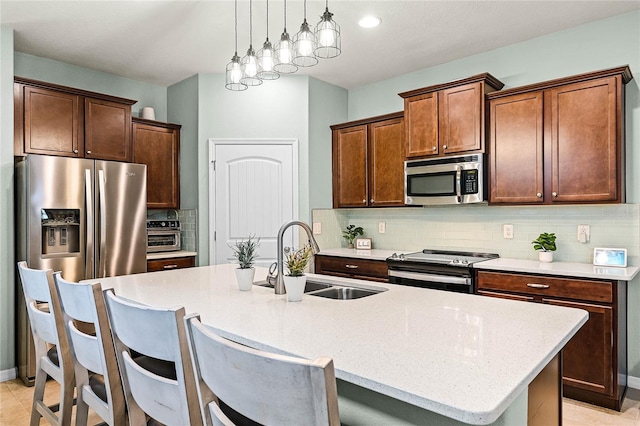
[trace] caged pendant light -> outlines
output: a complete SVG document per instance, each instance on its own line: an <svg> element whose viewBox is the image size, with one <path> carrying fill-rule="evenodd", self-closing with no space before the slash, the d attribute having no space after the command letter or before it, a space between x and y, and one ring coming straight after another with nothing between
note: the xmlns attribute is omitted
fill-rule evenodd
<svg viewBox="0 0 640 426"><path fill-rule="evenodd" d="M280 39L276 44L275 50L276 52L277 63L273 68L279 73L285 73L287 74L296 72L299 68L293 63L294 51L293 41L290 38L286 28L286 0L284 0L284 29Z"/></svg>
<svg viewBox="0 0 640 426"><path fill-rule="evenodd" d="M341 45L340 26L332 19L333 13L329 12L328 5L328 0L326 0L326 9L315 28L315 34L317 42L317 46L314 52L315 55L320 58L334 58L341 54Z"/></svg>
<svg viewBox="0 0 640 426"><path fill-rule="evenodd" d="M258 62L255 52L252 45L252 0L250 0L250 44L246 55L241 59L242 69L242 76L240 81L248 86L256 86L261 84L264 82L258 76L259 69Z"/></svg>
<svg viewBox="0 0 640 426"><path fill-rule="evenodd" d="M259 68L258 77L264 80L274 80L280 77L279 73L275 69L277 62L277 57L274 49L269 39L269 1L267 0L266 3L266 28L267 36L262 49L259 50L257 54L258 64Z"/></svg>
<svg viewBox="0 0 640 426"><path fill-rule="evenodd" d="M306 15L306 0L304 0L304 19L299 32L294 37L294 54L293 63L298 66L303 67L309 67L317 64L318 60L314 53L317 47L317 43L315 34L311 30L307 22Z"/></svg>
<svg viewBox="0 0 640 426"><path fill-rule="evenodd" d="M247 85L241 82L242 74L242 69L240 59L237 54L237 0L235 2L235 51L234 55L231 60L231 62L227 64L226 69L226 79L225 88L234 91L242 91L247 89Z"/></svg>

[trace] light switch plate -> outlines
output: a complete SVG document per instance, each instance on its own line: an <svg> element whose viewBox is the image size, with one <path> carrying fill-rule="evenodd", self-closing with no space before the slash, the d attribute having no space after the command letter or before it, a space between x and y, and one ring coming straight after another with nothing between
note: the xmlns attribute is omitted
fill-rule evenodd
<svg viewBox="0 0 640 426"><path fill-rule="evenodd" d="M384 234L386 231L386 223L384 222L379 222L378 232L382 234Z"/></svg>
<svg viewBox="0 0 640 426"><path fill-rule="evenodd" d="M321 222L313 222L313 226L312 231L314 235L320 235L322 231L322 229Z"/></svg>
<svg viewBox="0 0 640 426"><path fill-rule="evenodd" d="M503 237L506 239L513 239L513 225L509 224L505 224L504 226L503 224Z"/></svg>

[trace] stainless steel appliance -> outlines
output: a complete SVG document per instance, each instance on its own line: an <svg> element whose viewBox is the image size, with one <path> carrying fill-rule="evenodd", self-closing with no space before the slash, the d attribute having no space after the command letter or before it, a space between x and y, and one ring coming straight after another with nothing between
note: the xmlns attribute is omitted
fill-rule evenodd
<svg viewBox="0 0 640 426"><path fill-rule="evenodd" d="M387 259L389 283L396 284L466 293L473 293L475 289L475 278L472 264L499 257L499 254L435 250L426 249L420 252L396 255L395 253Z"/></svg>
<svg viewBox="0 0 640 426"><path fill-rule="evenodd" d="M176 220L147 220L147 252L159 252L176 251L181 249L181 231L180 222Z"/></svg>
<svg viewBox="0 0 640 426"><path fill-rule="evenodd" d="M29 155L16 161L16 233L17 261L25 260L30 268L61 270L64 278L72 281L146 272L146 165L38 155ZM35 374L34 354L21 288L18 286L18 357L19 375L26 382L32 381Z"/></svg>
<svg viewBox="0 0 640 426"><path fill-rule="evenodd" d="M472 154L474 155L405 161L405 204L412 205L440 205L477 203L485 201L484 154Z"/></svg>

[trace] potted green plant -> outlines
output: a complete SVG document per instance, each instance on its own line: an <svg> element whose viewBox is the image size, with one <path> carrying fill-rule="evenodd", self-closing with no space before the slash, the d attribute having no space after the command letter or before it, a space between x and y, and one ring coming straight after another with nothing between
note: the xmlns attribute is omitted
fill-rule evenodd
<svg viewBox="0 0 640 426"><path fill-rule="evenodd" d="M236 270L236 275L238 286L241 291L247 291L252 289L253 281L255 273L254 263L257 256L257 248L259 247L260 239L250 235L247 240L236 241L236 244L228 246L233 250L233 254L237 261L239 266Z"/></svg>
<svg viewBox="0 0 640 426"><path fill-rule="evenodd" d="M288 272L284 277L284 283L288 301L294 302L301 301L304 293L304 289L306 285L306 277L304 273L313 252L310 245L306 245L298 250L292 250L289 248L285 248L285 262Z"/></svg>
<svg viewBox="0 0 640 426"><path fill-rule="evenodd" d="M535 250L539 251L539 261L544 262L553 262L553 251L556 251L557 248L556 243L556 237L555 233L541 233L538 238L532 241L533 246Z"/></svg>
<svg viewBox="0 0 640 426"><path fill-rule="evenodd" d="M351 224L347 226L345 231L341 231L343 232L343 238L347 240L348 246L348 248L352 249L354 247L353 244L354 239L358 236L363 236L364 232L362 227L356 227L355 225Z"/></svg>

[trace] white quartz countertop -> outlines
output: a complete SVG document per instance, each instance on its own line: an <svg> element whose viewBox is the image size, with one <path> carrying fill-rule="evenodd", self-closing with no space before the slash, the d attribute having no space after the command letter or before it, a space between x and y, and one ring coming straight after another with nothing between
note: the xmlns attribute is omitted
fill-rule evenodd
<svg viewBox="0 0 640 426"><path fill-rule="evenodd" d="M638 274L639 267L611 267L595 266L591 264L566 262L554 262L548 263L531 260L503 258L499 258L476 263L472 266L476 269L483 269L510 272L519 272L561 276L567 276L583 278L590 278L608 280L615 280L630 281Z"/></svg>
<svg viewBox="0 0 640 426"><path fill-rule="evenodd" d="M146 259L149 260L168 259L180 257L194 257L198 253L189 251L182 250L177 251L151 253L147 253Z"/></svg>
<svg viewBox="0 0 640 426"><path fill-rule="evenodd" d="M341 257L358 258L376 260L385 260L389 257L394 253L400 254L406 252L391 250L374 249L368 250L360 250L344 248L335 248L333 249L321 249L319 255L337 256Z"/></svg>
<svg viewBox="0 0 640 426"><path fill-rule="evenodd" d="M256 286L251 291L239 292L235 279L235 265L217 265L100 279L104 288L114 288L117 294L145 303L160 306L184 306L187 312L199 312L203 322L224 336L256 348L312 359L322 356L332 357L338 378L460 421L473 424L487 424L496 420L587 320L588 316L584 310L426 289L308 274L308 279L364 287L384 287L387 291L355 300L336 300L307 295L298 303L287 302L286 295L275 295L273 289ZM265 279L267 269L256 268L256 281Z"/></svg>

